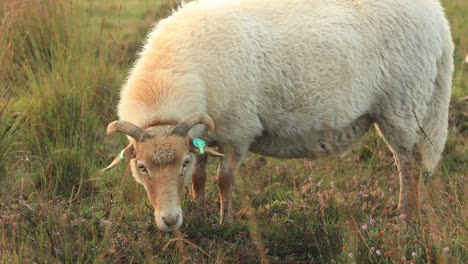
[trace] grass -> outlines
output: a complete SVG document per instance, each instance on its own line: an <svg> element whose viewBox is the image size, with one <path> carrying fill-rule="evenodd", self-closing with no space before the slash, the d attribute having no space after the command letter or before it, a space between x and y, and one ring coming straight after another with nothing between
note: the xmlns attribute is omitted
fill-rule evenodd
<svg viewBox="0 0 468 264"><path fill-rule="evenodd" d="M391 154L382 141L372 132L360 145L340 159L319 161L299 160L281 160L251 155L246 159L237 178L234 198L235 222L219 225L214 161L208 165L207 202L205 215L190 201L188 188L183 203L185 221L180 233L160 233L155 225L151 206L142 187L136 184L125 165L109 175L100 172L125 142L105 137L105 125L114 118L119 89L146 33L157 18L167 16L174 3L167 1L32 1L15 0L0 2L0 263L60 262L67 263L173 263L186 262L253 263L262 262L283 263L468 263L467 245L466 174L468 167L467 132L467 66L463 61L468 51L468 2L453 0L442 1L450 21L456 46L454 83L450 119L450 132L440 171L436 176L424 178L421 224L407 225L396 212L398 181Z"/></svg>

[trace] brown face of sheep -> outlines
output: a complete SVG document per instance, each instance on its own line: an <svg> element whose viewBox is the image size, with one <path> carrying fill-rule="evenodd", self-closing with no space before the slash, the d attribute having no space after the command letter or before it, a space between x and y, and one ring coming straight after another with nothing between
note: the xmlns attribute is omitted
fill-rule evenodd
<svg viewBox="0 0 468 264"><path fill-rule="evenodd" d="M132 173L136 181L144 185L149 199L154 208L155 221L158 227L162 231L169 231L178 230L182 224L183 220L183 216L181 208L182 193L184 185L190 179L195 159L195 155L199 155L196 148L191 144L190 139L187 135L188 131L196 124L206 124L211 131L215 127L210 117L205 114L197 113L186 118L175 126L162 126L152 127L144 130L130 123L123 121L116 121L108 125L108 134L115 132L121 132L131 136L134 140L105 170L109 170L118 164L122 160L121 156L130 161ZM205 147L205 155L211 155L219 157L223 155L208 147Z"/></svg>

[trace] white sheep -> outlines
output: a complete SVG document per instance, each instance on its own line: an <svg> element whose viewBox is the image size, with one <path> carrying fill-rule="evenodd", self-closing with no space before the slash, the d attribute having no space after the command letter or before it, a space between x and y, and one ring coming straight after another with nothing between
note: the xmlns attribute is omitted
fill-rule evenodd
<svg viewBox="0 0 468 264"><path fill-rule="evenodd" d="M192 196L203 204L204 195L206 155L193 154L199 150L191 144L192 137L201 137L211 146L218 146L218 151L206 146L205 153L220 157L217 177L221 208L221 221L232 218L231 197L234 176L243 157L249 151L265 155L289 158L314 158L340 154L360 139L374 123L394 154L400 177L400 194L399 209L410 218L417 218L419 209L420 168L433 172L440 158L447 136L447 123L453 65L453 46L449 26L439 1L433 0L244 0L201 0L185 4L171 16L159 22L150 34L144 47L122 90L118 111L120 120L109 124L108 133L123 132L131 137L129 145L108 168L116 166L124 156L130 161L134 178L144 185L155 210L155 220L161 231L177 230L182 224L181 200L184 180L192 175ZM213 133L208 133L198 124L205 124Z"/></svg>

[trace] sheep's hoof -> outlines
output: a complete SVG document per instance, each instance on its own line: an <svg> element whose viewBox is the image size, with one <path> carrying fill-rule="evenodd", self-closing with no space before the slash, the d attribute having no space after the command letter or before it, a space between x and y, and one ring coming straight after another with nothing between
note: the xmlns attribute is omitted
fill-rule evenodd
<svg viewBox="0 0 468 264"><path fill-rule="evenodd" d="M397 209L399 213L398 217L402 220L408 223L415 223L419 221L419 217L420 215L417 209L409 209L405 206L403 206L400 204Z"/></svg>
<svg viewBox="0 0 468 264"><path fill-rule="evenodd" d="M222 209L220 212L220 225L226 222L232 222L233 218L232 210L226 209Z"/></svg>
<svg viewBox="0 0 468 264"><path fill-rule="evenodd" d="M192 201L195 206L195 212L200 215L201 215L206 218L206 210L205 201L204 197L199 197L195 199L192 199Z"/></svg>

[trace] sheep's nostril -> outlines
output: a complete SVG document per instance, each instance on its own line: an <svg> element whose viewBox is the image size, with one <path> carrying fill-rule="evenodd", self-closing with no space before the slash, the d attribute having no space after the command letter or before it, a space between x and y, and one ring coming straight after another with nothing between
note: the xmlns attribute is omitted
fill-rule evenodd
<svg viewBox="0 0 468 264"><path fill-rule="evenodd" d="M163 221L166 225L166 226L170 227L174 225L178 222L179 215L174 216L176 217L172 216L164 216L162 217Z"/></svg>

